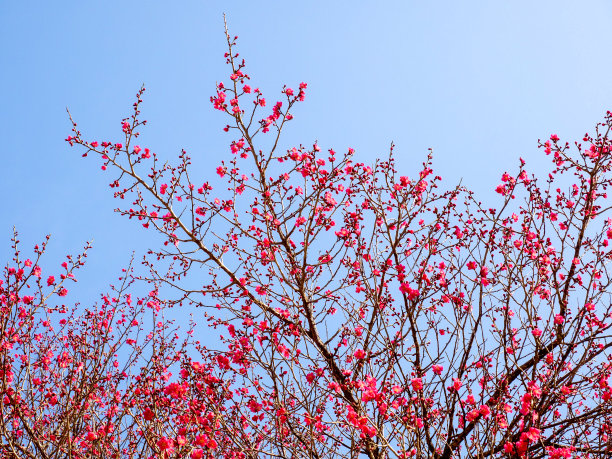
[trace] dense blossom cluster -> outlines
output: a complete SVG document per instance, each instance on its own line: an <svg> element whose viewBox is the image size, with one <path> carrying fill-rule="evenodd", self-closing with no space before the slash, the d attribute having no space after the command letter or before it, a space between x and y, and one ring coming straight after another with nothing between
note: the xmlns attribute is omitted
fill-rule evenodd
<svg viewBox="0 0 612 459"><path fill-rule="evenodd" d="M100 158L103 170L116 175L109 185L123 207L117 211L162 236L162 245L145 259L153 288L148 296L133 300L128 290L133 281L130 269L98 306L71 309L60 304L84 257L67 259L60 275L42 271L38 259L45 247L36 248L36 260L23 260L17 249L0 285L1 317L0 329L2 414L0 457L214 458L293 457L445 458L480 457L605 458L612 454L612 398L610 353L612 229L609 189L612 184L612 114L572 147L554 135L539 145L554 163L544 181L528 173L522 160L517 171L500 176L498 209L486 208L463 186L444 190L428 156L413 176L398 175L392 153L371 165L358 162L354 151L323 150L318 144L281 149L279 137L296 104L304 100L307 84L285 89L270 111L260 90L250 85L250 77L228 34L229 82L218 83L211 104L232 120L223 130L234 134L226 160L216 168L217 179L194 182L187 153L181 152L177 165L161 164L153 150L139 146L141 89L131 117L123 120L121 141L85 141L75 123L69 142ZM220 336L220 347L211 351L194 339L193 329L174 331L163 310L179 304ZM160 288L175 292L172 301L161 298Z"/></svg>

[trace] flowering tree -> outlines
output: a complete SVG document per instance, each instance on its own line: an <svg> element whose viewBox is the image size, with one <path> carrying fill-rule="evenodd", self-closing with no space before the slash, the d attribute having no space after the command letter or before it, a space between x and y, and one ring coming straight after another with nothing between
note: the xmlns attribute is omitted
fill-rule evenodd
<svg viewBox="0 0 612 459"><path fill-rule="evenodd" d="M155 153L139 145L141 89L119 141L86 141L75 124L67 142L101 158L103 170L114 174L110 187L123 206L117 211L162 236L163 244L145 259L153 291L135 302L126 292L133 280L130 268L101 304L83 313L49 305L66 290L52 278L43 283L38 262L22 261L18 254L6 271L2 291L2 457L282 457L457 458L461 457L602 458L612 455L611 318L610 275L612 224L607 189L612 183L612 112L573 148L555 135L539 145L552 160L551 172L542 180L528 173L522 160L517 172L502 175L497 209L486 208L463 186L444 190L428 156L414 178L398 174L392 155L369 166L357 161L352 148L342 154L316 145L282 148L280 136L296 104L304 100L306 84L284 89L270 111L264 95L253 86L228 34L229 82L218 84L211 103L230 120L224 130L234 134L228 159L215 168L223 187L190 176L190 159L184 151L175 165L161 164ZM212 331L220 329L221 346L212 351L200 344L192 328L177 333L163 311L179 304ZM61 280L67 283L83 259L70 259ZM159 291L171 292L163 302Z"/></svg>

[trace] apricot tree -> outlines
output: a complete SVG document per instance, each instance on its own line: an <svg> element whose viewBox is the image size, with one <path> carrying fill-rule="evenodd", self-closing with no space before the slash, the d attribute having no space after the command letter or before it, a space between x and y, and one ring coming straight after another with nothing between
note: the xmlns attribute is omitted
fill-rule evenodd
<svg viewBox="0 0 612 459"><path fill-rule="evenodd" d="M612 449L610 272L612 225L608 189L612 183L612 113L573 146L554 135L538 144L553 164L543 179L529 173L522 159L516 172L501 175L498 208L487 208L464 186L445 188L433 170L431 153L413 177L398 173L392 153L370 165L358 161L356 152L323 149L317 144L282 148L281 135L297 104L304 100L307 84L283 88L281 100L269 103L254 85L235 49L235 38L228 36L229 81L217 85L211 104L229 120L224 130L233 135L227 159L216 168L217 180L192 177L188 153L182 152L175 164L163 163L152 150L140 145L142 88L117 140L87 141L75 124L67 142L100 159L123 214L164 240L145 257L148 275L137 276L153 285L149 296L132 301L126 289L134 280L130 269L100 306L73 313L50 306L63 291L55 281L43 281L38 263L16 257L6 270L0 297L2 301L2 457L273 457L465 458L472 457L609 458ZM205 337L163 320L163 310L174 306L188 310L222 340L219 348L207 349ZM68 282L81 261L71 260L61 281ZM71 317L54 322L45 318L52 313ZM145 329L142 315L152 315L151 330ZM162 301L159 289L173 293Z"/></svg>

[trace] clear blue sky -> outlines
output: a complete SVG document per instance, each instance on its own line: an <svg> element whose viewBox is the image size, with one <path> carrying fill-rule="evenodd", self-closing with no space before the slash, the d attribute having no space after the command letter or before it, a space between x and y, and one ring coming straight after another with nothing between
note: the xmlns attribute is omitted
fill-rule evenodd
<svg viewBox="0 0 612 459"><path fill-rule="evenodd" d="M375 1L276 2L146 1L0 1L0 174L4 199L0 223L0 253L6 261L13 224L19 229L25 249L52 232L53 240L47 264L59 265L60 254L77 251L87 239L95 242L78 291L84 301L117 276L134 249L140 254L153 242L138 225L111 213L115 206L107 186L109 179L92 158L84 159L63 141L71 129L64 109L68 106L88 139L112 137L120 133L120 118L129 114L134 94L143 82L148 88L142 114L150 123L141 142L168 159L184 148L193 156L199 177L205 179L228 150L229 137L220 130L226 120L213 110L208 100L217 81L226 77L222 12L226 13L232 34L240 35L239 48L255 84L272 100L283 85L309 82L307 100L295 112L296 119L285 136L286 146L318 140L323 147L341 150L352 145L365 163L385 154L391 141L396 142L400 168L410 174L431 146L436 154L436 170L451 186L460 180L494 203L493 189L503 171L514 168L520 155L527 159L530 170L541 170L543 162L536 148L537 140L555 132L563 138L576 139L595 124L612 105L611 19L612 1Z"/></svg>

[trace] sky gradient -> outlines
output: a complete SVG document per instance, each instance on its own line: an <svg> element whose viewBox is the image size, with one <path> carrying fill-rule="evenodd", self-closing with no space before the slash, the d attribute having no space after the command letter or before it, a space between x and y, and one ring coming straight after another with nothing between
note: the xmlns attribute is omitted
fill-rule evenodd
<svg viewBox="0 0 612 459"><path fill-rule="evenodd" d="M120 138L120 120L130 112L136 91L144 83L147 88L141 115L149 122L140 144L156 151L162 158L172 159L184 147L194 159L194 176L206 180L229 151L230 137L221 130L227 121L208 102L217 81L225 79L223 17L226 12L231 33L239 36L238 50L246 60L253 86L260 87L269 100L276 100L284 83L295 88L300 81L309 83L306 102L298 106L284 138L284 148L318 141L323 148L356 148L358 160L368 163L386 155L391 142L395 142L399 171L411 175L433 147L436 171L450 187L461 181L494 205L494 188L504 170L515 170L520 156L526 159L529 171L541 171L546 163L536 141L555 132L564 140L577 140L612 108L611 1L379 2L230 2L185 1L11 2L0 0L0 134L1 178L5 196L0 228L2 264L10 257L9 240L15 225L26 251L50 232L53 238L45 265L59 265L63 254L77 252L88 239L95 245L72 301L91 299L119 274L134 250L138 256L156 242L136 224L113 214L114 204L108 185L111 180L91 157L84 159L63 140L71 132L66 110L67 106L88 140Z"/></svg>

